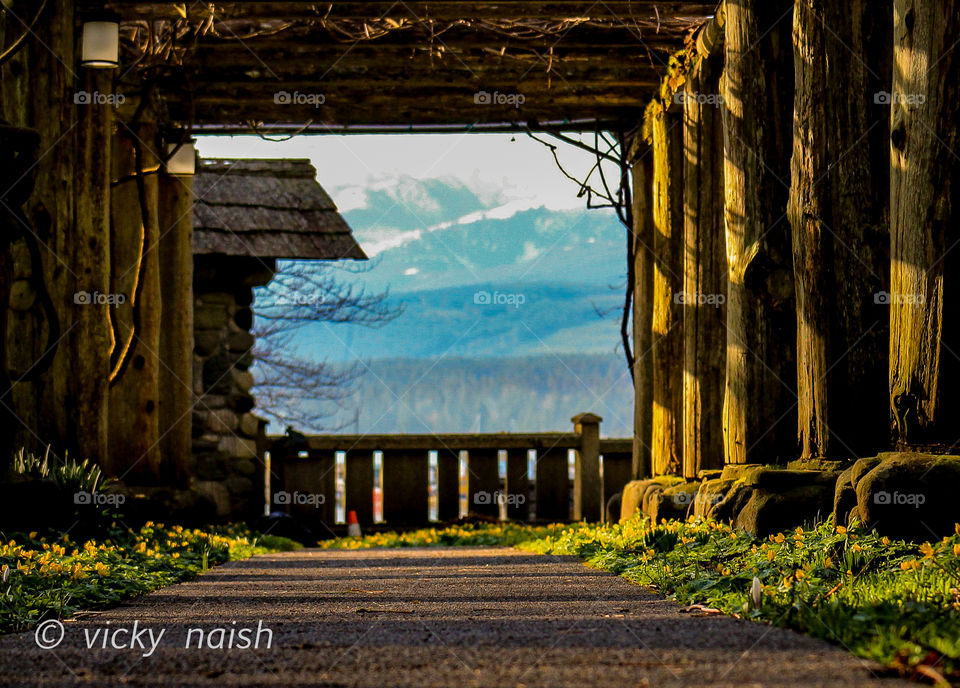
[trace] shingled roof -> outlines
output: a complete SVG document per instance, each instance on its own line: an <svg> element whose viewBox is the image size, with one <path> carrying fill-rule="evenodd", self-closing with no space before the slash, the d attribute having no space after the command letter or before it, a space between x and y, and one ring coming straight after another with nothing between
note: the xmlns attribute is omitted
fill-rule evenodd
<svg viewBox="0 0 960 688"><path fill-rule="evenodd" d="M315 179L315 167L306 159L201 159L194 180L194 223L193 254L216 254L270 258L335 260L340 259L366 260L366 256L351 234L351 230L328 195Z"/></svg>

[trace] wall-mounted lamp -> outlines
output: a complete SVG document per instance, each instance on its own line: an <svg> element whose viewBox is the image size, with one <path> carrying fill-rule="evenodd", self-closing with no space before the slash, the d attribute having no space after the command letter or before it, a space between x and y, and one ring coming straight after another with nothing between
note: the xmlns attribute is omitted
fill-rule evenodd
<svg viewBox="0 0 960 688"><path fill-rule="evenodd" d="M167 174L175 176L191 176L195 174L196 158L195 140L191 139L186 139L181 143L168 143L166 147L168 158L166 162L166 170Z"/></svg>
<svg viewBox="0 0 960 688"><path fill-rule="evenodd" d="M85 67L108 69L117 67L119 63L119 16L112 14L90 15L83 24L82 28L81 53L81 65Z"/></svg>

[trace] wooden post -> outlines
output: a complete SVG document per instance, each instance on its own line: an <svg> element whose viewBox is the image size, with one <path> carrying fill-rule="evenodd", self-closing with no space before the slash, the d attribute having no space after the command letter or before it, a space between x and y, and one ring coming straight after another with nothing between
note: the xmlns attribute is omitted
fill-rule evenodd
<svg viewBox="0 0 960 688"><path fill-rule="evenodd" d="M791 194L789 206L797 300L798 433L802 458L842 458L876 454L887 443L887 398L884 381L887 364L885 311L874 302L887 278L887 166L876 162L887 149L885 108L875 102L879 93L886 90L878 73L888 74L889 12L865 0L835 3L818 0L797 0L794 7L795 95ZM867 35L864 30L871 22L876 25Z"/></svg>
<svg viewBox="0 0 960 688"><path fill-rule="evenodd" d="M384 520L390 525L425 525L428 521L428 501L429 457L427 451L405 450L383 451L383 504Z"/></svg>
<svg viewBox="0 0 960 688"><path fill-rule="evenodd" d="M282 486L275 486L271 508L283 509L303 522L320 538L332 535L335 521L336 494L335 485L335 456L333 452L311 452L310 458L298 458L296 454L282 459L283 481ZM289 500L286 506L273 499L278 492L284 493Z"/></svg>
<svg viewBox="0 0 960 688"><path fill-rule="evenodd" d="M74 95L78 89L75 49L76 33L74 0L66 0L49 6L20 49L3 65L0 78L3 118L13 125L32 128L40 132L39 161L33 170L34 190L23 209L39 245L43 275L33 273L23 240L10 247L14 273L29 280L41 280L52 301L63 334L72 324L76 308L72 291L79 276L73 266L76 201L78 116ZM13 434L12 447L42 452L48 444L61 456L71 436L69 415L74 356L69 349L73 342L61 339L50 367L34 381L18 383L2 401L16 418L15 426L2 429ZM6 339L7 365L21 373L31 370L47 350L51 323L37 299L29 309L9 318ZM22 22L5 13L3 44L8 46L25 31ZM37 7L34 3L16 2L13 9L21 17L34 17Z"/></svg>
<svg viewBox="0 0 960 688"><path fill-rule="evenodd" d="M654 239L652 346L652 415L651 446L653 475L677 474L681 471L683 405L682 400L683 350L682 314L683 262L683 127L679 114L661 111L653 115L652 129L654 166L652 215L655 230Z"/></svg>
<svg viewBox="0 0 960 688"><path fill-rule="evenodd" d="M653 357L652 353L653 333L653 263L654 227L652 218L653 164L652 149L644 144L632 161L633 192L634 258L633 338L634 366L634 418L633 449L631 474L633 480L651 475L651 459L653 398Z"/></svg>
<svg viewBox="0 0 960 688"><path fill-rule="evenodd" d="M459 515L460 501L459 452L448 449L438 450L437 475L438 520L444 522L457 519Z"/></svg>
<svg viewBox="0 0 960 688"><path fill-rule="evenodd" d="M177 482L184 487L189 484L191 448L191 418L194 401L193 384L193 259L192 248L193 210L193 177L174 177L164 174L159 178L159 261L163 327L160 340L159 393L159 427L162 460L165 466L170 467Z"/></svg>
<svg viewBox="0 0 960 688"><path fill-rule="evenodd" d="M723 219L723 134L719 92L721 67L720 61L703 55L689 74L684 90L683 140L684 144L683 187L684 246L683 255L683 427L683 477L695 478L700 469L723 467L722 417L726 340L725 316L726 284L726 259Z"/></svg>
<svg viewBox="0 0 960 688"><path fill-rule="evenodd" d="M789 225L786 218L792 91L790 24L790 5L786 0L727 0L725 7L725 65L723 90L725 227L728 270L726 382L723 417L725 462L730 463L775 463L796 457L795 367L796 327Z"/></svg>
<svg viewBox="0 0 960 688"><path fill-rule="evenodd" d="M507 496L507 516L509 520L515 520L525 522L529 520L530 498L530 485L528 477L528 459L526 450L514 449L508 452L507 459L507 468L505 492Z"/></svg>
<svg viewBox="0 0 960 688"><path fill-rule="evenodd" d="M76 276L74 287L64 298L73 301L72 329L60 345L66 347L70 365L70 444L74 447L79 459L90 459L105 467L108 461L108 384L111 341L110 305L90 299L79 299L80 294L108 294L110 289L110 186L113 109L111 104L92 102L77 105L78 160L75 166L76 173L76 221L72 241L72 269ZM83 70L84 90L89 93L111 93L111 75L99 70Z"/></svg>
<svg viewBox="0 0 960 688"><path fill-rule="evenodd" d="M591 413L581 413L571 419L576 433L580 436L580 446L576 452L575 460L573 521L584 520L594 522L603 522L603 488L600 473L599 446L599 425L603 418Z"/></svg>
<svg viewBox="0 0 960 688"><path fill-rule="evenodd" d="M486 449L469 450L468 459L468 512L496 518L499 516L499 507L495 495L500 491L500 483L498 465L498 451Z"/></svg>
<svg viewBox="0 0 960 688"><path fill-rule="evenodd" d="M115 139L114 174L115 184L111 200L113 225L111 255L114 280L111 289L113 295L124 295L125 303L111 311L119 324L114 358L125 363L115 372L110 391L110 451L112 472L130 482L141 480L161 483L165 478L159 440L158 382L160 353L161 303L159 268L158 194L156 142L156 125L150 118L148 107L141 123L132 131L122 124ZM139 166L142 172L142 188L138 188L135 150L138 146L140 151Z"/></svg>
<svg viewBox="0 0 960 688"><path fill-rule="evenodd" d="M938 442L954 445L957 440L956 418L960 409L960 360L960 285L956 282L960 261L956 248L960 218L960 165L956 156L960 146L960 55L953 44L960 32L960 16L955 3L894 0L894 66L891 130L891 179L890 398L896 436L901 446Z"/></svg>
<svg viewBox="0 0 960 688"><path fill-rule="evenodd" d="M374 476L373 457L370 452L362 451L348 451L345 458L346 508L347 512L354 510L361 526L372 524L374 516L373 503L373 480Z"/></svg>
<svg viewBox="0 0 960 688"><path fill-rule="evenodd" d="M536 476L536 519L540 521L561 522L569 520L571 516L570 497L570 484L568 464L568 449L547 449L537 451Z"/></svg>

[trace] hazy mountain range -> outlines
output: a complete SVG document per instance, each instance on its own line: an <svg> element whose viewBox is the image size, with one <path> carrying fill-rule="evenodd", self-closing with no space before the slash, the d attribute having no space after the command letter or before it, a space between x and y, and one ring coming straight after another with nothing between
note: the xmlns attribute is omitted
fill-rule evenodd
<svg viewBox="0 0 960 688"><path fill-rule="evenodd" d="M625 231L610 211L560 210L532 206L532 201L477 192L458 182L401 178L366 188L328 188L372 261L357 274L351 265L336 267L338 279L360 283L369 291L390 290L390 302L405 309L400 317L377 330L353 325L309 325L297 337L299 354L334 361L366 361L372 371L359 380L353 406L360 409L359 427L344 428L354 432L423 432L428 431L566 430L573 414L587 409L605 415L600 407L588 408L597 395L621 410L617 415L630 418L630 384L619 343L619 319L625 275ZM390 409L390 395L383 390L423 377L407 404Z"/></svg>

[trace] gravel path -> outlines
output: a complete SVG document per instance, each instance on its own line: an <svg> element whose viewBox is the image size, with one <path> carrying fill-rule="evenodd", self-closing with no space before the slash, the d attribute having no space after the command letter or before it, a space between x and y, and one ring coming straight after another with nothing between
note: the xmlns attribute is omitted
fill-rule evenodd
<svg viewBox="0 0 960 688"><path fill-rule="evenodd" d="M914 686L898 681L875 679L868 665L837 648L787 631L719 616L701 617L679 613L678 606L611 574L584 568L575 558L534 556L501 547L353 551L303 551L265 556L221 566L193 582L169 587L107 612L86 615L63 625L63 640L53 649L39 649L37 633L0 636L0 685L183 686L390 686L429 687L610 686ZM40 641L54 643L60 630L52 623L40 632Z"/></svg>

